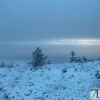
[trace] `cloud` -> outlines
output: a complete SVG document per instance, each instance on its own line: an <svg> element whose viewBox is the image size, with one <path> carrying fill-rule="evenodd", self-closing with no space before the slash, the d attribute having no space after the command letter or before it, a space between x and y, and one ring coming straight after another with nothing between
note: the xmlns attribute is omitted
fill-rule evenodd
<svg viewBox="0 0 100 100"><path fill-rule="evenodd" d="M51 40L37 41L27 41L23 42L25 41L15 42L2 42L2 44L15 45L31 45L29 46L36 45L100 45L100 39L54 39L56 40Z"/></svg>
<svg viewBox="0 0 100 100"><path fill-rule="evenodd" d="M5 1L0 1L0 41L38 41L55 39L66 38L68 39L73 38L78 38L76 39L85 38L100 38L100 12L99 14L100 6L100 0L91 0L91 3L89 0L87 1L81 0L74 1L76 0L56 0L58 1L50 0L51 1L44 0L40 1L42 0L37 1L35 0L26 1L28 0L8 1L10 2L3 0Z"/></svg>

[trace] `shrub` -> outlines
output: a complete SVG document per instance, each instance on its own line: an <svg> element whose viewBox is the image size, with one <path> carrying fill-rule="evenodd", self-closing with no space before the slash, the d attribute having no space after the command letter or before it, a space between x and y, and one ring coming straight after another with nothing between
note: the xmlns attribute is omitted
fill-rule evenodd
<svg viewBox="0 0 100 100"><path fill-rule="evenodd" d="M82 59L84 63L85 61L86 63L87 59L83 54L83 58Z"/></svg>
<svg viewBox="0 0 100 100"><path fill-rule="evenodd" d="M44 65L46 60L47 56L43 56L45 55L43 54L41 49L39 47L33 52L32 53L33 58L32 65L35 67Z"/></svg>
<svg viewBox="0 0 100 100"><path fill-rule="evenodd" d="M51 60L49 60L48 59L47 64L51 64Z"/></svg>
<svg viewBox="0 0 100 100"><path fill-rule="evenodd" d="M71 53L70 62L74 62L75 58L75 52L73 50Z"/></svg>
<svg viewBox="0 0 100 100"><path fill-rule="evenodd" d="M79 57L75 57L75 52L73 50L71 53L70 62L75 62L80 63L88 61L87 60L87 59L84 55L83 58Z"/></svg>
<svg viewBox="0 0 100 100"><path fill-rule="evenodd" d="M70 62L82 62L80 57L75 57L75 52L73 50L71 53Z"/></svg>
<svg viewBox="0 0 100 100"><path fill-rule="evenodd" d="M11 63L12 64L7 64L7 68L11 68L15 66Z"/></svg>
<svg viewBox="0 0 100 100"><path fill-rule="evenodd" d="M97 71L95 74L95 77L98 79L100 79L100 74L98 70Z"/></svg>
<svg viewBox="0 0 100 100"><path fill-rule="evenodd" d="M66 73L67 71L67 69L65 68L61 70L63 71L61 72Z"/></svg>
<svg viewBox="0 0 100 100"><path fill-rule="evenodd" d="M100 86L100 71L97 70L96 74L95 72L95 77L93 82L93 86L97 88L99 88Z"/></svg>
<svg viewBox="0 0 100 100"><path fill-rule="evenodd" d="M0 68L6 67L6 65L3 61L0 65Z"/></svg>

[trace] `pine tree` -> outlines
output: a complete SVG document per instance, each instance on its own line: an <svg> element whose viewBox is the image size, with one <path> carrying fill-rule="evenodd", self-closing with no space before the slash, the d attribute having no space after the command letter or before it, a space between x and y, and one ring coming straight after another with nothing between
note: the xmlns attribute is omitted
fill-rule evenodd
<svg viewBox="0 0 100 100"><path fill-rule="evenodd" d="M45 59L46 61L47 56L43 56L45 55L43 54L41 49L38 47L33 53L32 51L33 60L32 64L34 67L41 66L45 64Z"/></svg>
<svg viewBox="0 0 100 100"><path fill-rule="evenodd" d="M75 57L75 52L73 50L71 53L72 58L73 57Z"/></svg>
<svg viewBox="0 0 100 100"><path fill-rule="evenodd" d="M87 60L87 59L83 54L83 61L86 62Z"/></svg>
<svg viewBox="0 0 100 100"><path fill-rule="evenodd" d="M73 50L71 53L70 62L74 62L75 60L75 52Z"/></svg>

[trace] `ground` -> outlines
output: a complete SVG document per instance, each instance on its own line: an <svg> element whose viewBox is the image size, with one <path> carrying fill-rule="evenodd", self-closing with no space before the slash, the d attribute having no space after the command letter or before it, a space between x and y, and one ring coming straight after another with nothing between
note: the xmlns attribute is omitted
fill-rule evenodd
<svg viewBox="0 0 100 100"><path fill-rule="evenodd" d="M95 75L96 71L100 69L100 61L91 62L83 63L66 63L48 64L38 68L34 68L26 61L18 61L20 62L14 61L8 61L10 62L4 61L5 66L0 66L0 100L89 100L90 98L90 92L91 88L95 88L95 87L99 88L99 79L96 79ZM2 63L1 61L0 63ZM11 66L12 65L14 66Z"/></svg>

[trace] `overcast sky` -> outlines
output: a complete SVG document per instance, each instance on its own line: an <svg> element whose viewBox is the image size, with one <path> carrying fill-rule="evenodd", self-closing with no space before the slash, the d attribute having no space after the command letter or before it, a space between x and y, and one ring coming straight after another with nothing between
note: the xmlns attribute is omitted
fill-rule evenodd
<svg viewBox="0 0 100 100"><path fill-rule="evenodd" d="M5 48L8 48L6 47L2 47L5 45L2 43L12 43L21 45L24 44L24 45L28 43L28 44L37 43L39 44L41 41L42 45L43 43L50 44L62 44L66 42L67 43L72 44L80 42L84 44L87 43L89 44L91 42L100 43L100 0L0 0L0 44L2 49L2 53Z"/></svg>
<svg viewBox="0 0 100 100"><path fill-rule="evenodd" d="M36 41L52 39L75 39L77 38L82 39L100 38L100 0L0 0L0 41Z"/></svg>

